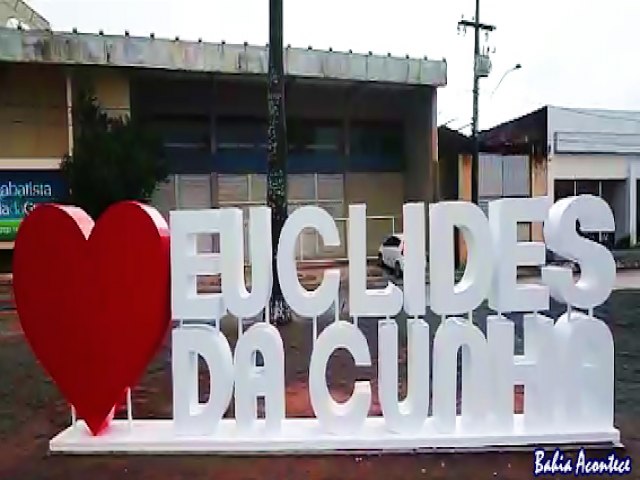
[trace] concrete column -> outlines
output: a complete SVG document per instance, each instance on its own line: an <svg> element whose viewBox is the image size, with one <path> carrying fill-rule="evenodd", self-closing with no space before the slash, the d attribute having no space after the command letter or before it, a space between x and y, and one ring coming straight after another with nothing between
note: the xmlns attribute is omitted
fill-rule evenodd
<svg viewBox="0 0 640 480"><path fill-rule="evenodd" d="M428 222L428 204L435 200L434 189L434 182L437 157L437 132L436 89L429 87L419 87L413 94L408 105L405 120L405 166L403 182L405 202L425 202L427 220ZM426 234L428 240L428 224Z"/></svg>
<svg viewBox="0 0 640 480"><path fill-rule="evenodd" d="M468 154L463 154L459 156L458 163L458 199L464 201L471 202L471 185L472 181L471 176L472 155ZM466 245L461 235L457 235L458 263L466 263L466 253L467 255Z"/></svg>
<svg viewBox="0 0 640 480"><path fill-rule="evenodd" d="M553 169L554 165L553 160L550 156L547 156L546 164L547 168L547 195L555 202L555 198L554 179L555 179Z"/></svg>
<svg viewBox="0 0 640 480"><path fill-rule="evenodd" d="M628 184L629 198L629 223L630 245L635 246L637 242L637 169L635 163L631 162L629 166L629 175L627 180Z"/></svg>
<svg viewBox="0 0 640 480"><path fill-rule="evenodd" d="M429 177L430 203L438 202L440 200L439 169L438 135L437 120L437 89L431 89L430 102L430 113L429 126L431 133L431 140L429 152L430 162Z"/></svg>
<svg viewBox="0 0 640 480"><path fill-rule="evenodd" d="M404 183L405 201L420 201L428 203L433 199L432 192L431 178L430 174L433 170L432 164L437 156L437 139L435 143L433 138L437 138L437 130L433 117L433 113L435 97L435 89L425 87L416 91L408 110L405 125L405 162Z"/></svg>
<svg viewBox="0 0 640 480"><path fill-rule="evenodd" d="M548 193L548 168L547 158L543 156L530 155L531 169L531 197L537 197L546 196ZM531 241L543 241L543 223L533 223L531 227Z"/></svg>
<svg viewBox="0 0 640 480"><path fill-rule="evenodd" d="M353 89L348 89L345 95L345 105L343 117L342 130L344 142L342 154L343 154L343 182L344 202L343 206L342 217L348 217L348 211L347 190L349 186L347 182L351 152L351 135L352 113L356 99L356 91ZM346 222L340 222L338 225L341 237L344 241L345 245L345 256L349 254L346 244L347 233L346 228Z"/></svg>
<svg viewBox="0 0 640 480"><path fill-rule="evenodd" d="M68 150L69 156L73 154L74 139L73 126L73 83L71 70L67 70L65 79L66 91L66 109L68 141Z"/></svg>
<svg viewBox="0 0 640 480"><path fill-rule="evenodd" d="M215 80L211 84L212 96L211 94L212 100L210 106L210 153L212 156L216 153L218 140L217 137L217 118L216 105L218 97L217 90L217 84ZM214 209L219 206L218 174L213 167L210 176L210 183L211 205Z"/></svg>

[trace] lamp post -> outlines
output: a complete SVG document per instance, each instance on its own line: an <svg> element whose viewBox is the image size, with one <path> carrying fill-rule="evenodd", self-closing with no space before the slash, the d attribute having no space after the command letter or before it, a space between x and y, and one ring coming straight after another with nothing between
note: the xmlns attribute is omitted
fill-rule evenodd
<svg viewBox="0 0 640 480"><path fill-rule="evenodd" d="M492 98L502 83L503 81L508 75L509 74L514 71L519 70L523 67L522 66L519 62L517 64L505 72L496 86L492 92L490 98Z"/></svg>
<svg viewBox="0 0 640 480"><path fill-rule="evenodd" d="M290 311L284 299L280 286L277 271L277 254L280 235L288 214L287 207L287 181L286 166L287 144L285 102L283 52L283 0L269 0L269 51L267 104L268 108L268 164L267 187L267 204L271 210L272 236L272 267L273 279L272 290L269 305L269 322L278 325L288 324L291 319Z"/></svg>

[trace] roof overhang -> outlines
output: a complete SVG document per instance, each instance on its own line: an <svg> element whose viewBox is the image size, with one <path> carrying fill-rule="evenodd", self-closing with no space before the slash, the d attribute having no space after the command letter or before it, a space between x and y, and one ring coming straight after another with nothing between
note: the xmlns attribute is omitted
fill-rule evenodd
<svg viewBox="0 0 640 480"><path fill-rule="evenodd" d="M46 63L72 65L92 65L230 74L249 74L266 75L268 67L268 50L267 46L240 45L172 40L141 37L77 33L54 32L43 30L17 30L0 28L0 62ZM294 77L372 82L439 87L445 86L447 79L447 65L445 60L417 59L287 47L284 52L284 64L285 74Z"/></svg>

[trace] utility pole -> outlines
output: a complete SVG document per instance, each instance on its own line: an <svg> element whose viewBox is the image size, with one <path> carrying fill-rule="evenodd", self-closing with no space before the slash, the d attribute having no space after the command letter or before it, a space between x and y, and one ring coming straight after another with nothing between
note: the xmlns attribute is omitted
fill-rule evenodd
<svg viewBox="0 0 640 480"><path fill-rule="evenodd" d="M268 76L268 92L267 96L269 121L268 128L268 164L267 187L267 204L271 210L272 234L272 261L273 283L269 306L269 320L271 324L282 325L289 323L291 319L290 311L284 299L280 286L277 271L277 254L280 235L288 214L287 203L287 182L286 167L287 143L284 82L283 47L283 0L269 0L269 53Z"/></svg>
<svg viewBox="0 0 640 480"><path fill-rule="evenodd" d="M475 7L475 18L471 21L462 19L458 24L458 29L462 28L466 31L467 27L474 29L474 57L473 80L473 99L472 132L473 150L471 179L472 199L472 203L478 203L478 176L479 154L478 120L479 100L479 78L488 76L490 68L490 64L486 55L481 55L480 40L480 31L491 32L497 27L487 24L480 23L480 0L476 0Z"/></svg>

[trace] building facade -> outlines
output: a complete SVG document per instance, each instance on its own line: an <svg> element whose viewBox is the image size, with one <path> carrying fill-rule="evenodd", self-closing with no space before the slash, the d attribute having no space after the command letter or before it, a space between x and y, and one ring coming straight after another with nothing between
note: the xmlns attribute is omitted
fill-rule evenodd
<svg viewBox="0 0 640 480"><path fill-rule="evenodd" d="M496 152L505 159L520 156L529 157L532 167L532 195L549 195L555 200L578 194L592 194L602 197L611 206L616 222L616 230L614 236L602 233L590 235L610 247L629 243L636 244L638 227L638 181L640 173L640 112L581 109L547 106L520 118L493 128L482 134L484 150Z"/></svg>
<svg viewBox="0 0 640 480"><path fill-rule="evenodd" d="M52 195L60 159L73 148L72 107L79 85L91 85L102 108L109 114L129 116L161 134L171 171L168 183L159 186L153 202L165 216L172 209L235 206L245 209L265 203L267 162L267 106L266 95L267 47L119 36L0 29L0 178L5 183L16 175L51 184ZM290 209L309 204L324 206L336 219L344 239L348 204L367 203L369 254L373 254L383 236L401 229L402 203L409 201L434 201L437 170L436 89L446 84L446 62L440 61L289 48L285 49L288 141L288 176ZM329 252L311 232L302 235L299 253L304 258L345 255L344 249ZM203 249L211 249L213 240L203 239Z"/></svg>

